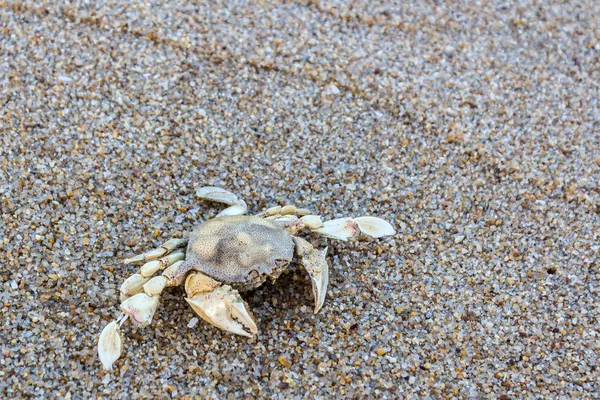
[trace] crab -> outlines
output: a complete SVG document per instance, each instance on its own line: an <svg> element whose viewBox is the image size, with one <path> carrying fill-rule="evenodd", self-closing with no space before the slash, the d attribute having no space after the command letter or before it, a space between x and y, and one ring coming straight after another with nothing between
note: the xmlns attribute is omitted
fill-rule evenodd
<svg viewBox="0 0 600 400"><path fill-rule="evenodd" d="M166 287L184 286L187 301L194 311L205 321L227 332L249 337L257 336L258 330L253 314L239 293L257 288L268 280L275 281L290 264L295 254L310 277L315 304L313 312L317 313L323 306L328 286L329 269L326 257L327 248L320 250L296 234L306 230L325 237L344 241L363 235L375 238L396 234L392 225L380 218L369 216L354 218L341 218L323 222L319 216L311 214L308 210L289 205L272 207L255 216L247 216L247 204L233 193L217 187L204 187L195 192L198 198L228 205L215 218L204 222L195 228L187 239L170 239L158 248L124 260L125 264L132 263L143 264L136 273L125 280L120 289L122 314L105 327L99 336L98 355L105 369L111 370L113 363L121 356L122 342L119 327L128 320L141 327L150 324L158 306L160 295Z"/></svg>

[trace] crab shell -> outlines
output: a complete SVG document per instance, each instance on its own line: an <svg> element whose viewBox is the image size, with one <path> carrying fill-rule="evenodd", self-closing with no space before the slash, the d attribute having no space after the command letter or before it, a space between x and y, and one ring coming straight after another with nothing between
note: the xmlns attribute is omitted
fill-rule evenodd
<svg viewBox="0 0 600 400"><path fill-rule="evenodd" d="M195 270L219 282L227 284L240 291L245 291L253 289L264 283L268 277L274 281L292 260L294 253L294 242L291 235L280 226L272 222L256 216L227 216L213 219L201 224L191 233L186 254L186 259L182 267L182 271Z"/></svg>

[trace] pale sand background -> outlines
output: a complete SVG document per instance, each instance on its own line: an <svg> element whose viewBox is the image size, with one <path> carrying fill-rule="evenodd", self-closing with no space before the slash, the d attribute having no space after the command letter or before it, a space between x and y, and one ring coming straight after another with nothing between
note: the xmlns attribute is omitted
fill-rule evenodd
<svg viewBox="0 0 600 400"><path fill-rule="evenodd" d="M103 398L209 396L216 398L430 397L435 398L599 398L600 74L600 2L490 2L435 5L429 1L410 6L361 2L230 2L207 5L197 2L84 2L67 7L49 2L0 2L0 273L0 395L11 398ZM329 297L322 312L314 317L309 278L295 267L282 278L245 296L257 317L260 334L254 341L228 335L203 323L187 328L194 315L177 289L166 294L151 328L124 330L125 352L112 375L102 371L95 348L99 331L118 312L118 286L136 267L121 265L122 258L159 245L166 237L183 235L219 209L194 199L194 189L205 184L221 185L243 196L254 214L267 206L288 203L303 205L329 218L373 213L395 222L398 235L378 242L329 243L332 270Z"/></svg>

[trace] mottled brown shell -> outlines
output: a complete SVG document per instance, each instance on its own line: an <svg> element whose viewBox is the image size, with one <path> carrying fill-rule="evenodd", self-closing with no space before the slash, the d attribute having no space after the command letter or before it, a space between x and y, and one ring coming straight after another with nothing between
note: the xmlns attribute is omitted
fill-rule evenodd
<svg viewBox="0 0 600 400"><path fill-rule="evenodd" d="M191 233L186 254L184 269L193 269L203 273L221 282L228 283L242 290L256 287L263 283L267 277L276 278L287 264L292 260L294 245L292 238L285 230L271 222L255 216L230 216L212 219L200 225Z"/></svg>

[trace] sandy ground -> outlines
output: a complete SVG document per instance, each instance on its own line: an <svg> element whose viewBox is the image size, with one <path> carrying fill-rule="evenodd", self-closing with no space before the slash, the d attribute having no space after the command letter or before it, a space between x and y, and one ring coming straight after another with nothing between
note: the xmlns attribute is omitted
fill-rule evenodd
<svg viewBox="0 0 600 400"><path fill-rule="evenodd" d="M282 398L599 398L600 106L600 2L498 2L403 5L362 0L344 4L338 1L178 2L75 2L70 4L0 1L0 384L0 396L10 398ZM150 328L123 327L125 352L112 373L102 370L95 346L102 327L118 314L118 287L137 268L123 265L122 259L155 247L169 237L185 237L193 227L220 210L195 198L195 189L206 184L222 186L245 198L253 214L276 204L298 204L329 218L375 214L394 223L399 233L391 238L345 243L312 238L320 246L330 245L331 285L324 309L315 316L309 277L295 265L277 281L245 295L261 330L256 340L229 335L204 323L188 328L194 315L178 287L167 291Z"/></svg>

